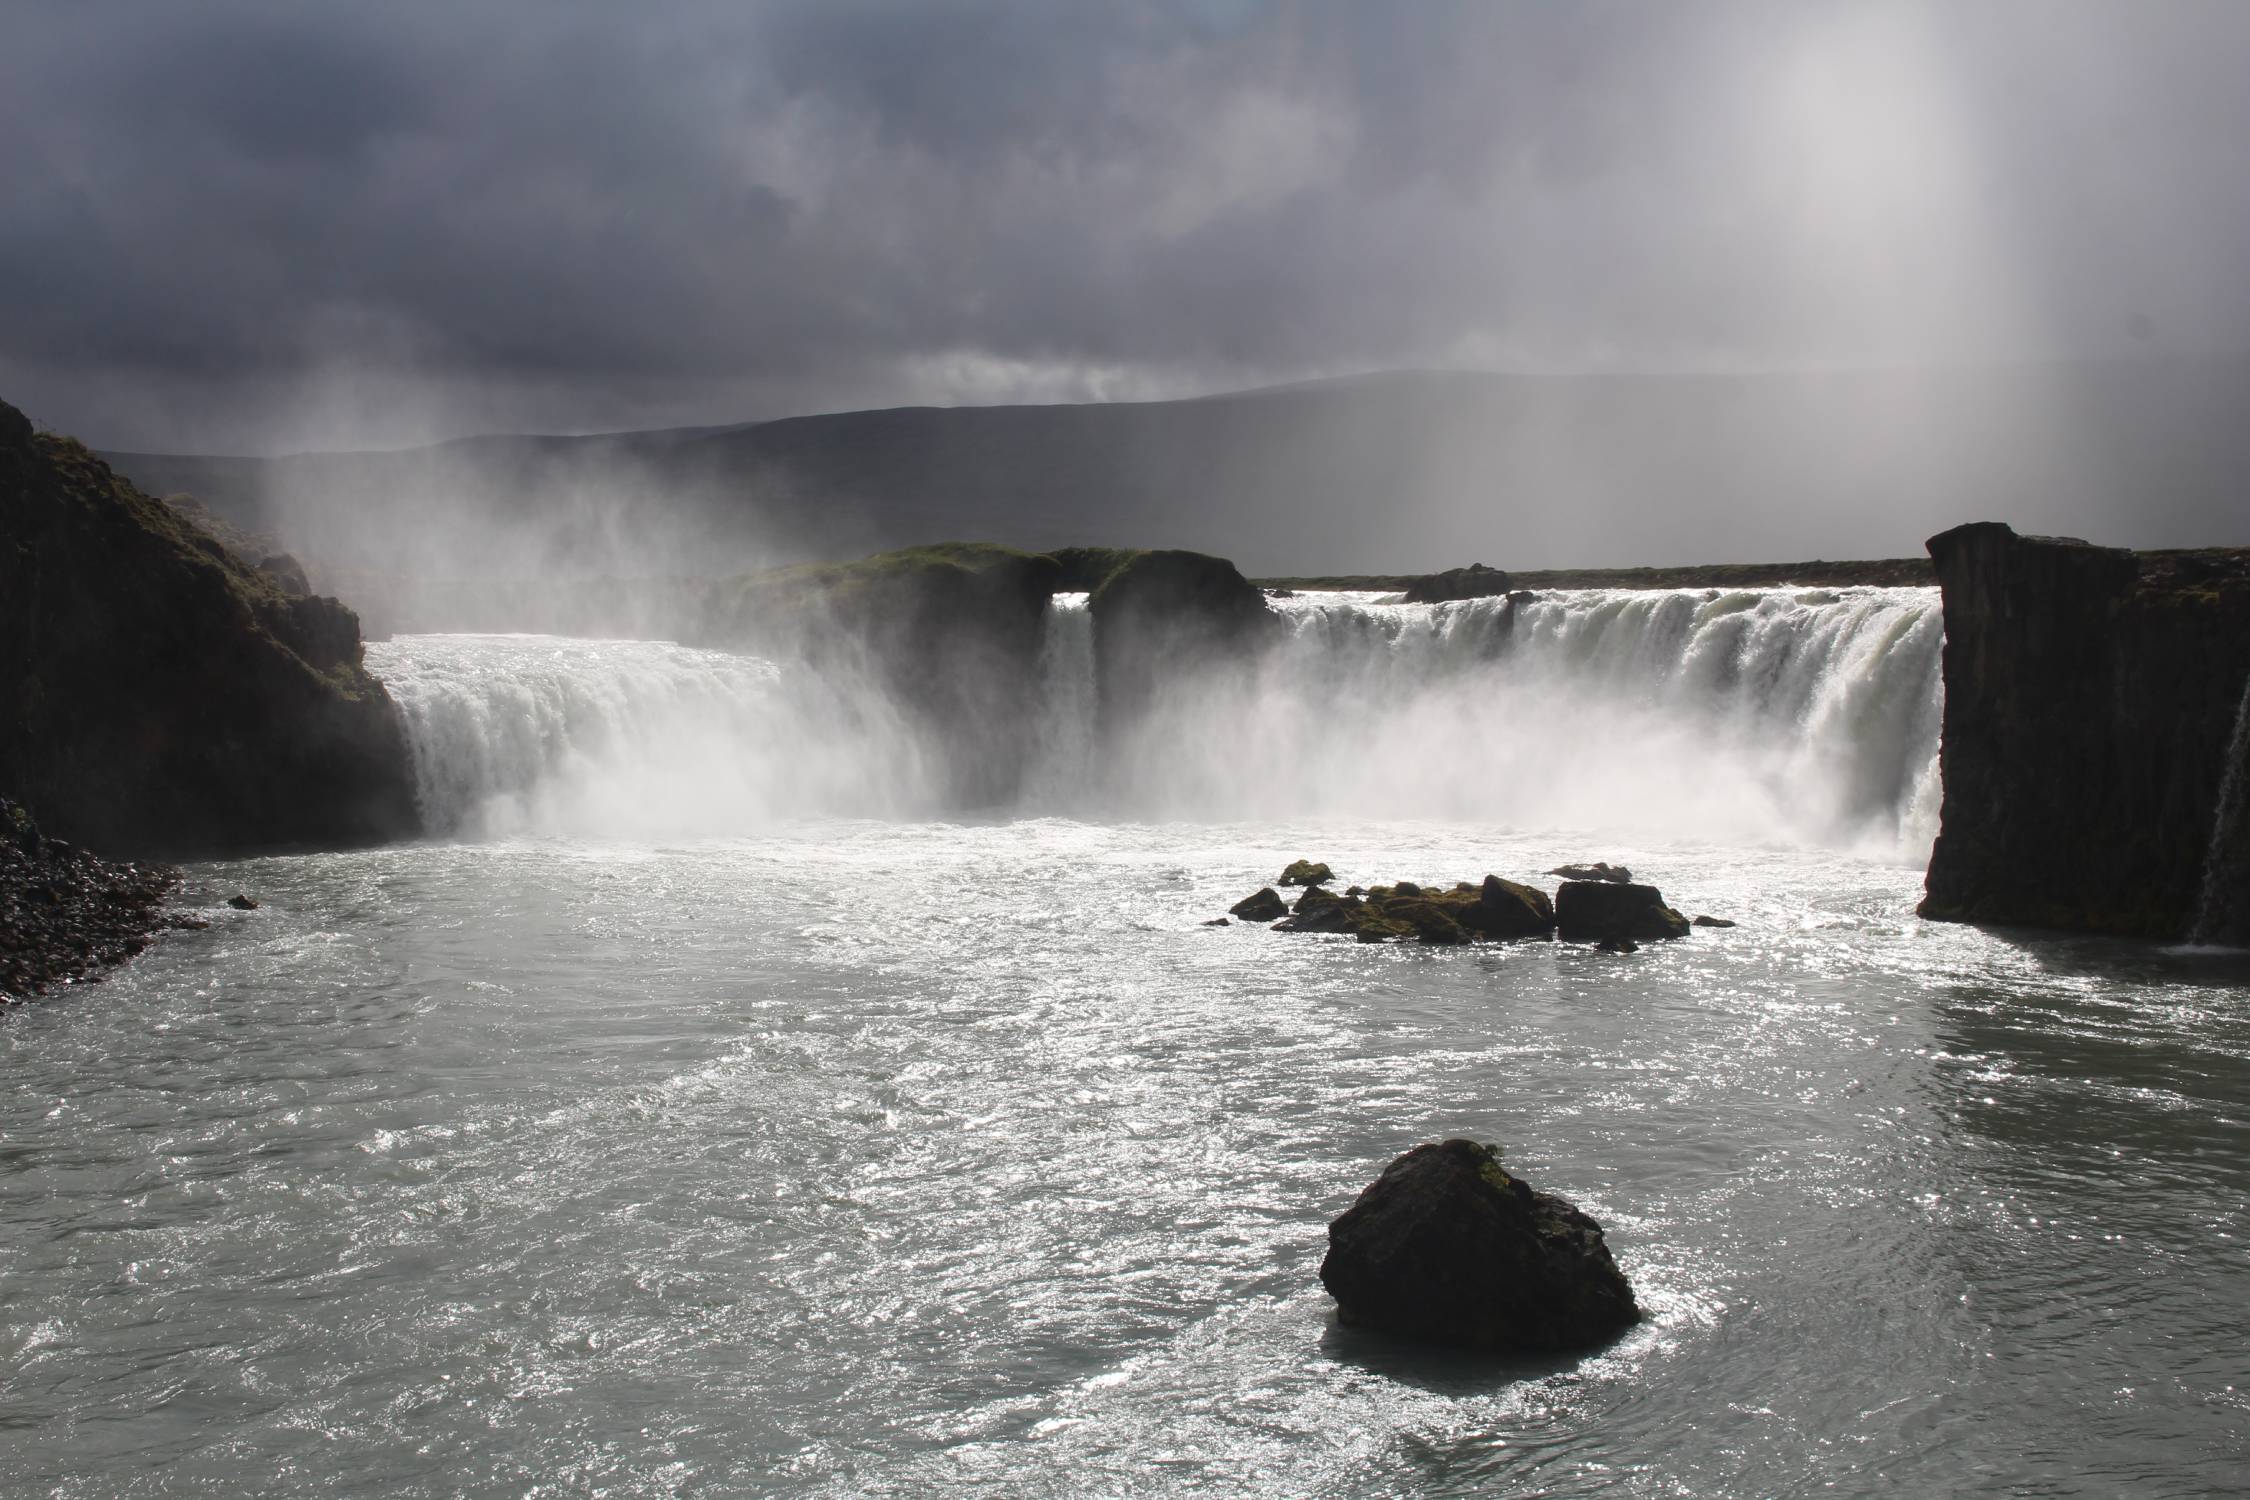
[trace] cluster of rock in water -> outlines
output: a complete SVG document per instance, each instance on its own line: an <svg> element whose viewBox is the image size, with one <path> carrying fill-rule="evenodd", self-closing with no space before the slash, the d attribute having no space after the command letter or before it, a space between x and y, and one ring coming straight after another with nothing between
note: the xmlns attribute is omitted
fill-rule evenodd
<svg viewBox="0 0 2250 1500"><path fill-rule="evenodd" d="M1329 1248L1319 1273L1344 1323L1415 1340L1495 1354L1554 1354L1598 1346L1638 1321L1641 1311L1595 1220L1559 1195L1538 1190L1503 1169L1498 1147L1455 1139L1417 1146L1393 1162L1328 1229ZM1494 875L1445 887L1406 881L1334 892L1332 867L1300 858L1283 871L1276 886L1300 890L1293 904L1269 886L1235 904L1230 917L1285 932L1350 935L1362 942L1412 941L1451 944L1553 936L1631 952L1640 940L1684 937L1695 925L1727 927L1733 922L1702 915L1691 920L1666 903L1657 887L1633 882L1630 869L1603 863L1561 866L1547 873L1563 877L1555 895Z"/></svg>
<svg viewBox="0 0 2250 1500"><path fill-rule="evenodd" d="M1293 906L1274 887L1266 887L1230 907L1231 917L1284 932L1346 934L1368 943L1410 939L1434 945L1548 936L1596 943L1607 949L1632 952L1641 940L1685 937L1693 926L1727 927L1733 922L1704 915L1691 920L1667 904L1657 887L1632 882L1630 870L1604 863L1562 866L1547 873L1564 877L1553 898L1538 888L1487 874L1479 885L1464 881L1445 887L1406 881L1370 887L1350 886L1340 895L1327 888L1336 879L1330 865L1299 859L1282 872L1278 885L1303 888Z"/></svg>

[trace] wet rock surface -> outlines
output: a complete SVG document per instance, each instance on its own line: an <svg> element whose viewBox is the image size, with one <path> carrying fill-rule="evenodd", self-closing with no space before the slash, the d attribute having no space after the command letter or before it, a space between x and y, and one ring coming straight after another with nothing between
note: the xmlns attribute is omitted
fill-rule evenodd
<svg viewBox="0 0 2250 1500"><path fill-rule="evenodd" d="M1502 1168L1498 1149L1461 1138L1416 1147L1395 1160L1329 1228L1329 1248L1319 1273L1344 1322L1437 1344L1497 1353L1558 1353L1597 1347L1639 1320L1641 1314L1630 1286L1613 1261L1600 1225L1564 1198L1534 1189Z"/></svg>
<svg viewBox="0 0 2250 1500"><path fill-rule="evenodd" d="M1539 888L1487 874L1480 883L1462 881L1446 887L1405 880L1365 887L1353 883L1340 896L1329 886L1336 878L1328 864L1298 860L1284 874L1283 885L1314 871L1319 882L1307 886L1292 907L1270 886L1230 907L1230 916L1271 925L1279 933L1350 935L1362 942L1410 940L1439 945L1553 936L1598 944L1611 951L1633 952L1642 940L1685 937L1695 925L1718 928L1735 925L1724 919L1703 916L1694 923L1666 903L1656 886L1616 880L1610 873L1596 879L1565 881L1552 900ZM1603 865L1591 868L1623 874L1622 868Z"/></svg>
<svg viewBox="0 0 2250 1500"><path fill-rule="evenodd" d="M1620 939L1663 939L1687 936L1691 925L1681 913L1665 904L1661 892L1652 885L1603 881L1566 881L1557 891L1555 902L1558 935L1566 940L1603 942Z"/></svg>
<svg viewBox="0 0 2250 1500"><path fill-rule="evenodd" d="M1545 873L1567 880L1588 881L1605 881L1615 883L1629 883L1632 879L1632 872L1628 867L1611 865L1606 862L1596 862L1589 864L1566 864L1551 869Z"/></svg>
<svg viewBox="0 0 2250 1500"><path fill-rule="evenodd" d="M164 905L180 882L180 872L167 865L111 862L63 841L44 837L29 816L14 803L0 798L0 1004L20 1002L56 986L93 975L144 950L156 932L169 925L191 925L168 915Z"/></svg>
<svg viewBox="0 0 2250 1500"><path fill-rule="evenodd" d="M1289 908L1274 889L1267 886L1229 907L1229 915L1250 922L1276 922L1289 914Z"/></svg>
<svg viewBox="0 0 2250 1500"><path fill-rule="evenodd" d="M1327 864L1300 859L1287 866L1277 883L1282 886L1318 886L1333 880L1333 872Z"/></svg>
<svg viewBox="0 0 2250 1500"><path fill-rule="evenodd" d="M2250 549L2142 554L2063 538L2021 536L2000 522L1956 527L1928 541L1944 596L1942 812L1920 911L1925 918L2034 926L2165 939L2187 936L2202 903L2235 724L2250 683Z"/></svg>

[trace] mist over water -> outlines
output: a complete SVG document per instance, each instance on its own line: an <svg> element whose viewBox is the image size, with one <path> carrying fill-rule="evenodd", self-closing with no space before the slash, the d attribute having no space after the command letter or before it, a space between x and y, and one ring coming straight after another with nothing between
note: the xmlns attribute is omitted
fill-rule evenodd
<svg viewBox="0 0 2250 1500"><path fill-rule="evenodd" d="M1935 830L1941 622L1934 589L1571 592L1436 605L1397 605L1376 594L1312 594L1277 602L1287 633L1266 656L1201 672L1183 663L1141 723L1100 733L1092 629L1084 595L1062 595L1049 610L1022 784L1010 805L972 810L943 806L934 769L947 747L921 741L906 717L862 680L667 643L458 636L403 637L368 649L410 722L426 817L437 833L665 836L747 833L803 815L1036 815L1135 821L1336 818L1452 819L1523 830L1572 829L1652 840L1831 847L1910 864L1924 861Z"/></svg>

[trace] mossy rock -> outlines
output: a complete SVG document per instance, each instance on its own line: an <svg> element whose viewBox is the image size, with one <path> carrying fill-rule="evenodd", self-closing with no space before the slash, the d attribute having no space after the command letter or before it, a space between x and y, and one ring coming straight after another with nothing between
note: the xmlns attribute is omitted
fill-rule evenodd
<svg viewBox="0 0 2250 1500"><path fill-rule="evenodd" d="M1316 887L1333 880L1334 876L1330 866L1323 862L1316 863L1302 858L1291 863L1282 874L1278 883L1282 886L1299 886Z"/></svg>
<svg viewBox="0 0 2250 1500"><path fill-rule="evenodd" d="M1456 920L1454 904L1422 899L1394 899L1383 906L1379 915L1388 921L1408 925L1423 944L1455 945L1470 942L1470 933Z"/></svg>
<svg viewBox="0 0 2250 1500"><path fill-rule="evenodd" d="M1542 890L1488 874L1474 893L1474 899L1461 922L1471 930L1485 938L1510 938L1543 935L1553 931L1557 923L1553 905Z"/></svg>
<svg viewBox="0 0 2250 1500"><path fill-rule="evenodd" d="M1288 915L1288 909L1283 900L1273 888L1267 886L1229 908L1229 914L1246 921L1274 922Z"/></svg>

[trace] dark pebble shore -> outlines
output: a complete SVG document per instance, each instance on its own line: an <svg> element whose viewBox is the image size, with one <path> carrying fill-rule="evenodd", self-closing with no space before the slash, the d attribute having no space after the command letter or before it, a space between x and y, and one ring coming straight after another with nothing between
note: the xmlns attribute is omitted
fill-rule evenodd
<svg viewBox="0 0 2250 1500"><path fill-rule="evenodd" d="M158 931L170 926L198 925L195 919L172 915L165 906L182 879L173 866L106 861L66 842L43 837L28 815L14 803L0 798L0 1006L21 1003L47 989L93 975L144 950Z"/></svg>

